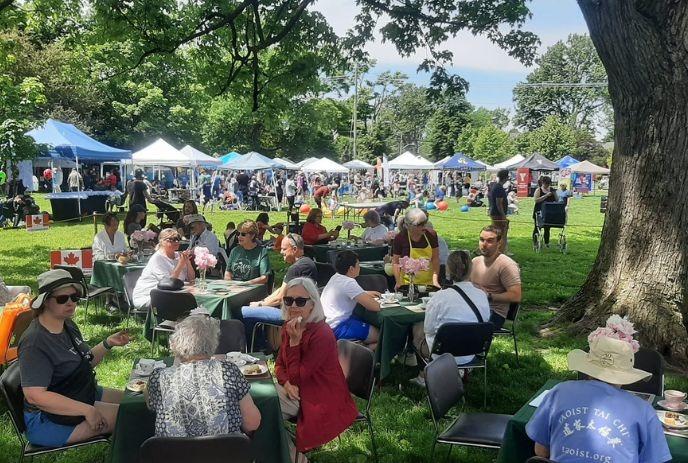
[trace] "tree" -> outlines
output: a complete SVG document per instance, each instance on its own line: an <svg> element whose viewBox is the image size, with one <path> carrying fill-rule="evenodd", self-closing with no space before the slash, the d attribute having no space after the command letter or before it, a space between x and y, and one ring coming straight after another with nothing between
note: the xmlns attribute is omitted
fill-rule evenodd
<svg viewBox="0 0 688 463"><path fill-rule="evenodd" d="M554 86L550 84L591 83L607 82L606 73L589 36L572 34L565 43L560 41L548 48L544 54L536 60L537 68L526 77L527 85L541 84L544 86L517 86L514 90L514 98L516 105L516 114L515 121L518 126L533 129L543 125L547 117L554 115L564 122L576 128L591 128L598 122L602 122L605 114L604 107L608 105L608 93L606 87L588 87Z"/></svg>
<svg viewBox="0 0 688 463"><path fill-rule="evenodd" d="M510 135L494 125L490 124L479 129L473 144L473 149L472 156L476 159L480 160L489 164L494 164L505 160L514 155L514 146L512 141Z"/></svg>
<svg viewBox="0 0 688 463"><path fill-rule="evenodd" d="M688 52L684 45L688 40L688 3L650 0L633 2L615 1L579 0L592 40L609 76L609 91L615 114L615 137L608 206L598 254L586 281L578 293L562 307L555 321L573 321L582 331L599 325L612 313L628 315L638 329L641 343L654 348L668 357L671 362L685 367L688 363L687 305L688 213L684 199L688 193L685 174L688 169L688 90L688 74L685 70Z"/></svg>
<svg viewBox="0 0 688 463"><path fill-rule="evenodd" d="M556 160L564 156L572 154L576 148L576 131L569 125L560 121L556 116L549 116L543 125L532 131L523 133L516 141L519 151L526 153L531 153L538 152L551 160Z"/></svg>
<svg viewBox="0 0 688 463"><path fill-rule="evenodd" d="M470 113L473 109L469 102L464 98L449 98L441 103L430 118L427 127L427 136L424 143L424 148L431 158L435 160L439 160L443 158L454 154L456 141L459 136L470 121Z"/></svg>

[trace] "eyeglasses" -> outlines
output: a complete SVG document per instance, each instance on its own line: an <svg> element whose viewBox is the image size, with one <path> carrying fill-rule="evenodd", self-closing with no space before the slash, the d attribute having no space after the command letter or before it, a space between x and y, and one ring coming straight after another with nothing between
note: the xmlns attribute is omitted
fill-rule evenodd
<svg viewBox="0 0 688 463"><path fill-rule="evenodd" d="M166 241L173 242L180 242L181 240L181 238L179 237L174 237L170 238L167 238Z"/></svg>
<svg viewBox="0 0 688 463"><path fill-rule="evenodd" d="M298 307L303 307L305 306L307 302L311 300L310 298L298 297L293 297L285 296L282 300L285 306L288 307L293 306L294 304Z"/></svg>
<svg viewBox="0 0 688 463"><path fill-rule="evenodd" d="M243 237L248 236L253 234L249 232L248 232L239 232L239 235Z"/></svg>
<svg viewBox="0 0 688 463"><path fill-rule="evenodd" d="M52 296L50 297L54 298L57 303L62 305L67 303L67 301L71 299L72 302L78 302L81 297L78 293L74 293L67 295Z"/></svg>

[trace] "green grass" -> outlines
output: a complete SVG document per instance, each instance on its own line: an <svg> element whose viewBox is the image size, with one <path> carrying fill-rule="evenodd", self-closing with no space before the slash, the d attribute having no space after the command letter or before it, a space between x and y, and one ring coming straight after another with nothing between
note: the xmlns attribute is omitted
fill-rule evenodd
<svg viewBox="0 0 688 463"><path fill-rule="evenodd" d="M569 252L563 256L554 246L540 254L533 253L530 239L532 228L530 199L521 201L521 214L511 216L510 247L522 270L523 302L518 328L520 367L516 366L511 339L505 337L495 340L488 361L488 403L487 412L515 413L548 378L570 378L574 375L566 369L566 355L571 349L585 347L585 338L569 336L565 328L546 338L540 335L540 327L550 320L560 304L575 293L585 279L597 252L603 217L599 212L599 196L573 200L569 213L570 225L567 229ZM424 391L406 382L418 369L394 367L392 374L374 394L372 412L381 462L409 462L428 461L433 437L433 427ZM95 230L91 220L80 223L56 224L49 231L30 234L24 230L0 230L0 274L8 284L26 284L36 288L35 276L49 268L49 251L53 249L89 247ZM476 249L479 230L490 221L483 208L461 213L453 201L448 212L430 214L437 232L447 240L451 249ZM131 345L123 349L115 349L97 369L99 382L105 386L124 388L133 359L149 354L149 343L139 334ZM370 459L369 435L363 427L357 426L313 455L314 460L324 462L364 462ZM88 338L98 341L124 324L117 317L96 316L90 310L88 321L80 314L77 321ZM17 442L6 416L0 423L0 461L13 461L17 452ZM466 386L466 410L481 410L483 392L481 374L476 373ZM234 212L216 212L205 214L219 236L229 220L238 222L245 218L255 218L256 213ZM495 460L496 452L457 448L452 452L452 461L486 462ZM59 458L59 462L90 462L100 457L102 450L83 449ZM666 387L687 389L688 380L669 374ZM272 252L271 261L277 271L277 281L281 280L285 268L278 254ZM286 213L270 213L272 222L285 220ZM556 244L557 230L552 229L552 242ZM342 221L325 219L328 226ZM46 203L39 195L39 204L46 209ZM399 383L405 384L402 393L398 388Z"/></svg>

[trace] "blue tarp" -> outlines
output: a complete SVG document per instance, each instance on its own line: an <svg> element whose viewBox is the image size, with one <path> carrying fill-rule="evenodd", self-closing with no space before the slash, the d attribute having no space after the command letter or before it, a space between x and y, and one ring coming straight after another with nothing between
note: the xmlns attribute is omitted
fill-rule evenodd
<svg viewBox="0 0 688 463"><path fill-rule="evenodd" d="M450 170L473 171L482 171L486 170L486 166L475 161L468 157L462 153L456 153L440 167L443 170Z"/></svg>
<svg viewBox="0 0 688 463"><path fill-rule="evenodd" d="M225 164L235 159L236 158L240 158L242 155L234 151L232 151L224 155L219 158L222 164Z"/></svg>
<svg viewBox="0 0 688 463"><path fill-rule="evenodd" d="M571 156L567 155L555 162L560 168L566 168L574 164L579 164L577 163L581 162Z"/></svg>
<svg viewBox="0 0 688 463"><path fill-rule="evenodd" d="M24 135L33 138L36 143L47 145L51 148L50 154L74 159L78 157L79 161L92 161L96 162L115 161L131 158L131 151L114 148L99 142L80 131L74 125L68 124L49 118L44 125L28 132Z"/></svg>

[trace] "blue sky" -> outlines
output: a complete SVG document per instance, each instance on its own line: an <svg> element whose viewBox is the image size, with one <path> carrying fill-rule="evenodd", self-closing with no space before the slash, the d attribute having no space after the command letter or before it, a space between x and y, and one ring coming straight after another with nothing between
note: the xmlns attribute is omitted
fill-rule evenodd
<svg viewBox="0 0 688 463"><path fill-rule="evenodd" d="M454 52L454 65L451 70L469 81L470 87L467 97L476 106L513 108L512 95L513 88L518 82L523 81L532 68L527 68L484 38L465 33L447 42L446 46ZM546 48L560 40L564 40L572 33L587 33L587 28L581 12L575 0L533 0L530 5L533 16L527 23L525 29L537 33L542 43L539 53L545 52ZM367 47L372 58L376 59L378 63L365 78L372 81L382 71L401 71L408 75L411 82L421 85L428 83L429 75L416 73L416 69L426 53L422 50L410 58L402 58L391 45L382 43L378 40ZM357 9L354 0L319 0L313 8L323 13L338 34L343 34L352 26Z"/></svg>

